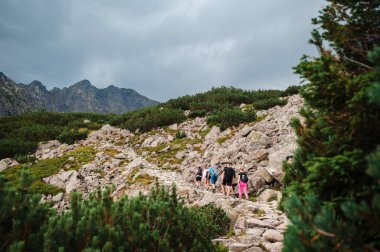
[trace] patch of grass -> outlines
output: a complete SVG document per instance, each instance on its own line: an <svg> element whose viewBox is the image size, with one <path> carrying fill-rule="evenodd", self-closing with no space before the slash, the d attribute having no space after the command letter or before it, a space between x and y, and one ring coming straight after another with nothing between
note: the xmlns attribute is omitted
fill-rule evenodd
<svg viewBox="0 0 380 252"><path fill-rule="evenodd" d="M217 143L219 143L221 145L222 144L230 138L230 136L224 136L226 137L222 137L217 139Z"/></svg>
<svg viewBox="0 0 380 252"><path fill-rule="evenodd" d="M146 173L142 174L141 174L136 177L134 182L138 184L147 185L152 184L150 183L154 182L155 178Z"/></svg>
<svg viewBox="0 0 380 252"><path fill-rule="evenodd" d="M103 170L99 169L96 169L91 172L98 174L102 177L106 174L105 173Z"/></svg>
<svg viewBox="0 0 380 252"><path fill-rule="evenodd" d="M266 212L263 210L259 208L254 210L253 211L254 214L260 216L258 217L264 216Z"/></svg>
<svg viewBox="0 0 380 252"><path fill-rule="evenodd" d="M56 194L66 191L64 189L57 187L53 185L49 184L46 183L41 180L35 180L32 184L30 188L30 190L34 192L34 193L45 194L57 195Z"/></svg>
<svg viewBox="0 0 380 252"><path fill-rule="evenodd" d="M251 194L248 194L248 199L249 201L256 202L257 201L256 197Z"/></svg>
<svg viewBox="0 0 380 252"><path fill-rule="evenodd" d="M109 156L114 156L120 153L118 150L114 149L107 149L103 151L105 152L104 153L108 155Z"/></svg>
<svg viewBox="0 0 380 252"><path fill-rule="evenodd" d="M209 126L208 128L199 132L202 138L204 139L207 134L211 131L211 129Z"/></svg>
<svg viewBox="0 0 380 252"><path fill-rule="evenodd" d="M96 151L91 147L80 147L76 149L69 152L61 157L57 157L49 159L40 160L36 163L28 165L33 179L31 191L36 193L47 194L55 194L59 193L61 189L58 188L49 184L44 183L41 179L58 173L61 169L66 170L77 170L83 165L93 160L95 156ZM19 177L21 176L23 165L20 165L9 168L2 172L5 176L7 180L11 182L12 184L17 185ZM68 160L70 157L74 157L73 161ZM68 169L65 165L69 165Z"/></svg>
<svg viewBox="0 0 380 252"><path fill-rule="evenodd" d="M126 179L129 184L135 184L148 185L155 181L155 177L148 175L150 174L145 173L137 175L141 170L141 168L135 168L137 169L133 169L128 175ZM138 175L137 176L137 177L134 176Z"/></svg>
<svg viewBox="0 0 380 252"><path fill-rule="evenodd" d="M278 200L278 196L276 195L272 195L268 198L268 202L272 202L273 201Z"/></svg>

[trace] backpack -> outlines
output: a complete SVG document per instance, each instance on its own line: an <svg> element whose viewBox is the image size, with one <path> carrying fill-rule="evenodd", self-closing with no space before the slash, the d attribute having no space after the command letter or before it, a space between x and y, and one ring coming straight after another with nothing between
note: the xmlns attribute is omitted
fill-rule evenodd
<svg viewBox="0 0 380 252"><path fill-rule="evenodd" d="M249 182L248 181L248 178L247 173L243 172L245 173L241 173L241 181L245 183Z"/></svg>
<svg viewBox="0 0 380 252"><path fill-rule="evenodd" d="M209 170L210 172L210 176L218 177L218 172L216 168L215 170L215 168L210 166Z"/></svg>
<svg viewBox="0 0 380 252"><path fill-rule="evenodd" d="M198 169L198 170L196 174L197 177L202 177L202 170Z"/></svg>

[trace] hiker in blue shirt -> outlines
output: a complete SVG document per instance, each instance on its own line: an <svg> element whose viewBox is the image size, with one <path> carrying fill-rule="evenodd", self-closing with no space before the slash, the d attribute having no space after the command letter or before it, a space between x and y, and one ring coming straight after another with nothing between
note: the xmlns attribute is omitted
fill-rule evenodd
<svg viewBox="0 0 380 252"><path fill-rule="evenodd" d="M215 184L217 180L218 177L218 173L217 166L214 166L214 167L210 165L209 169L208 170L210 177L210 181L212 186L212 190L214 194L215 192Z"/></svg>

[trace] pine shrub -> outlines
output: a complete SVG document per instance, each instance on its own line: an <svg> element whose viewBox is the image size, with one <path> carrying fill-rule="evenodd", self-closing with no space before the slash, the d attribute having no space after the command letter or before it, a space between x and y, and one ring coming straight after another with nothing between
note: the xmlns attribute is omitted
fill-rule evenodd
<svg viewBox="0 0 380 252"><path fill-rule="evenodd" d="M2 251L114 251L227 251L221 247L214 245L211 241L217 234L217 229L207 216L195 208L188 208L182 203L177 200L175 186L170 193L167 189L155 187L149 196L139 196L135 198L125 197L117 201L113 201L110 196L111 191L108 189L91 194L88 200L82 200L79 193L71 193L71 207L69 211L59 214L40 203L40 196L36 194L31 194L27 191L31 184L30 175L25 169L21 177L21 182L16 189L5 183L4 179L0 175L0 245Z"/></svg>
<svg viewBox="0 0 380 252"><path fill-rule="evenodd" d="M320 51L320 57L303 57L301 62L296 68L296 72L309 82L301 92L306 104L301 112L305 123L293 119L292 124L297 133L299 146L295 154L293 164L284 166L286 173L284 181L286 185L286 192L284 205L289 214L291 224L285 234L285 251L380 251L380 171L380 154L379 150L380 138L380 99L379 95L380 57L380 49L374 47L379 41L380 22L378 18L380 14L380 3L373 1L329 1L328 5L320 12L320 16L312 21L321 29L312 31L312 41ZM330 47L327 51L323 45L328 43Z"/></svg>
<svg viewBox="0 0 380 252"><path fill-rule="evenodd" d="M211 114L207 119L207 123L210 125L215 125L219 127L223 130L229 127L236 126L244 122L251 122L255 120L256 118L256 114L253 110L249 110L245 112L238 108L233 108L235 109L227 109Z"/></svg>
<svg viewBox="0 0 380 252"><path fill-rule="evenodd" d="M285 99L281 99L277 97L276 98L272 98L260 100L258 100L252 103L252 106L257 110L266 110L275 106L283 106L287 104L287 100Z"/></svg>
<svg viewBox="0 0 380 252"><path fill-rule="evenodd" d="M57 140L62 143L73 144L77 141L88 138L87 137L87 131L82 131L71 129L73 130L67 129L66 130L61 133L61 134L57 136Z"/></svg>

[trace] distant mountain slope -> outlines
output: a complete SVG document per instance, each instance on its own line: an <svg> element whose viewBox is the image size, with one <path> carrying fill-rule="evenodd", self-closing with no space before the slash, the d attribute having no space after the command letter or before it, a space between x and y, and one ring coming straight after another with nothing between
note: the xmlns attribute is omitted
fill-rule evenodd
<svg viewBox="0 0 380 252"><path fill-rule="evenodd" d="M44 109L49 111L68 112L86 112L109 113L120 113L158 104L159 102L150 99L142 95L131 89L119 88L112 85L103 89L99 89L94 86L87 80L83 80L71 86L61 89L55 88L50 91L39 81L34 81L27 85L23 84L18 84L0 71L0 115L7 115L18 114L23 112Z"/></svg>

